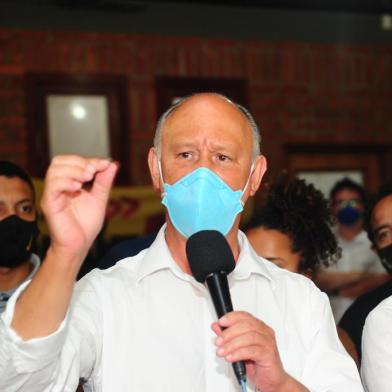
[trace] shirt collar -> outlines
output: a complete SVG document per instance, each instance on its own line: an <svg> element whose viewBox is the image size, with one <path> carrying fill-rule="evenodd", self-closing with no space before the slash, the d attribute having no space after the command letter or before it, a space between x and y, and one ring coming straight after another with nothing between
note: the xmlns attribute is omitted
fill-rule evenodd
<svg viewBox="0 0 392 392"><path fill-rule="evenodd" d="M238 234L238 238L240 249L240 254L233 274L236 279L245 279L249 278L251 274L256 274L268 279L271 282L273 282L273 278L271 273L267 267L268 261L261 257L257 255L253 248L251 246L246 236L243 232L239 231Z"/></svg>
<svg viewBox="0 0 392 392"><path fill-rule="evenodd" d="M168 269L172 271L175 275L181 279L188 281L196 282L193 277L183 272L172 257L165 240L165 235L166 223L160 230L153 244L147 249L142 261L139 264L137 272L137 281L139 282L147 276L161 270ZM251 274L257 274L266 278L273 283L273 278L267 266L267 261L257 255L249 243L244 233L239 230L238 238L240 249L240 254L235 268L231 275L233 279L243 280L249 278Z"/></svg>
<svg viewBox="0 0 392 392"><path fill-rule="evenodd" d="M335 236L342 242L348 244L357 244L366 243L369 241L368 238L367 234L365 230L361 230L351 241L348 241L342 238L338 233L337 227L335 225L334 230Z"/></svg>
<svg viewBox="0 0 392 392"><path fill-rule="evenodd" d="M29 275L16 287L13 288L7 291L0 291L1 297L4 298L9 298L20 285L27 281L32 279L32 278L36 273L40 265L40 260L38 256L34 254L31 254L30 261L32 265L33 263L33 268Z"/></svg>
<svg viewBox="0 0 392 392"><path fill-rule="evenodd" d="M164 224L158 233L157 237L145 253L143 259L139 264L137 272L137 281L139 282L145 277L161 270L170 270L177 276L185 280L190 280L191 276L183 272L174 260L166 243L165 236L166 224Z"/></svg>
<svg viewBox="0 0 392 392"><path fill-rule="evenodd" d="M38 270L40 266L40 258L35 254L31 254L31 258L30 261L33 265L33 269L25 280L26 281L32 279L32 278L36 273Z"/></svg>
<svg viewBox="0 0 392 392"><path fill-rule="evenodd" d="M354 240L359 242L360 243L367 243L369 241L368 238L366 231L362 230L354 239Z"/></svg>

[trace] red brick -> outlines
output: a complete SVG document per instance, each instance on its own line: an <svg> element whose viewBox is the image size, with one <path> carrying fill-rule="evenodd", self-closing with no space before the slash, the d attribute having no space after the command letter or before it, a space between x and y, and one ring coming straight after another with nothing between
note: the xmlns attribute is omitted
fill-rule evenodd
<svg viewBox="0 0 392 392"><path fill-rule="evenodd" d="M134 183L149 183L145 169L145 158L154 131L156 116L154 81L158 75L203 77L246 78L249 86L249 105L264 134L264 145L272 151L281 151L284 142L338 142L345 143L357 141L392 143L392 48L388 46L317 44L297 42L270 42L255 40L214 39L195 37L161 37L157 35L134 35L107 33L61 32L16 30L0 28L0 37L0 149L2 156L12 150L17 160L26 160L26 143L23 73L32 72L114 73L127 75L129 79L128 93L129 163Z"/></svg>

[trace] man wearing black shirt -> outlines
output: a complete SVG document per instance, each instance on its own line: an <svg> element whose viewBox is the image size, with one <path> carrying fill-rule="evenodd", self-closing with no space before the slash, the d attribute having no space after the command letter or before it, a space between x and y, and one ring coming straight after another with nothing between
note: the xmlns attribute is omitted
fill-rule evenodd
<svg viewBox="0 0 392 392"><path fill-rule="evenodd" d="M392 294L392 279L381 286L359 297L347 310L339 323L339 327L347 333L355 345L359 361L361 361L361 342L363 329L367 315L383 300ZM366 219L365 226L374 249L378 253L385 268L392 275L392 266L385 257L382 256L382 250L392 244L391 229L386 227L378 222L379 220L377 217L382 215L387 205L392 204L392 183L381 188L375 202L369 210Z"/></svg>

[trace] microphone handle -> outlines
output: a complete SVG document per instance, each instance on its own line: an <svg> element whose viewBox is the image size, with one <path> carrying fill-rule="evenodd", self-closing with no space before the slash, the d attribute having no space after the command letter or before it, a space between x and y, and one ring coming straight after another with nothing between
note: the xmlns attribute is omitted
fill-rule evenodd
<svg viewBox="0 0 392 392"><path fill-rule="evenodd" d="M214 273L210 275L206 278L206 282L210 292L213 302L218 318L220 318L227 313L233 311L233 308L228 284L227 275L225 272L220 272L218 273ZM246 380L246 370L245 365L243 361L233 362L232 364L237 380L241 385L241 380Z"/></svg>

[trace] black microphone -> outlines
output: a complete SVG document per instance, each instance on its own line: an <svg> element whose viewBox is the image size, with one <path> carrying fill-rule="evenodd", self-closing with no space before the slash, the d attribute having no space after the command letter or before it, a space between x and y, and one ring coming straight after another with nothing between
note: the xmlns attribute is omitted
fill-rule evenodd
<svg viewBox="0 0 392 392"><path fill-rule="evenodd" d="M186 244L186 252L191 270L196 280L202 283L207 283L214 305L218 318L229 312L233 311L233 308L228 284L227 275L235 269L235 261L230 247L226 239L220 232L213 230L204 230L196 233L189 237ZM243 361L233 362L233 368L238 381L242 386L241 381L246 381L246 369Z"/></svg>

